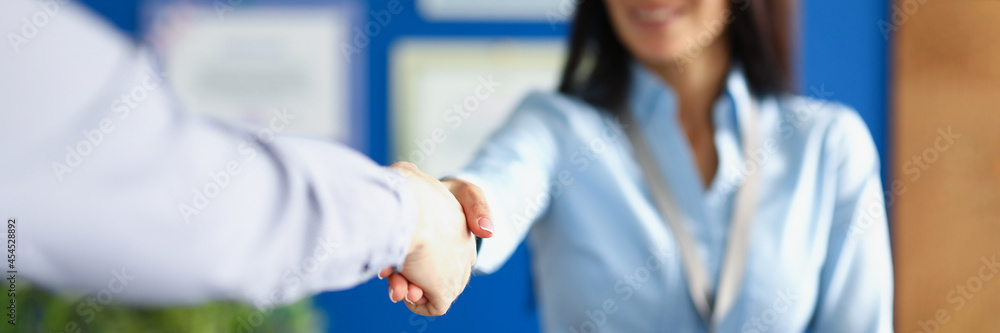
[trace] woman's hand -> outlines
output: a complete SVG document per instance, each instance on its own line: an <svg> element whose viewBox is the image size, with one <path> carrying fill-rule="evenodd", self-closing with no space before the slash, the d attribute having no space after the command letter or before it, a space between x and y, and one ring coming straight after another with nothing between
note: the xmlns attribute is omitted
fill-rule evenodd
<svg viewBox="0 0 1000 333"><path fill-rule="evenodd" d="M441 181L460 203L464 211L469 229L477 236L481 238L488 238L492 236L494 232L494 225L492 221L489 207L487 203L485 195L479 187L473 184L457 178L447 178Z"/></svg>
<svg viewBox="0 0 1000 333"><path fill-rule="evenodd" d="M477 186L463 180L454 178L449 178L442 181L443 185L453 194L460 204L464 213L468 230L480 238L490 238L494 232L494 225L492 221L490 211L483 191ZM411 311L423 314L421 309L426 307L428 301L424 294L424 290L399 273L394 273L391 267L379 273L379 279L389 277L388 283L390 290L390 300L394 302L405 300Z"/></svg>

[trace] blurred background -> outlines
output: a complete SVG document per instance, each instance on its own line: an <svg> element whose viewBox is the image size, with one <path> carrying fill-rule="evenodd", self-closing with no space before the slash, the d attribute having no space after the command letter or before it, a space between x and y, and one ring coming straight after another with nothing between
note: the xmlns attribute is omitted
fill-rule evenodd
<svg viewBox="0 0 1000 333"><path fill-rule="evenodd" d="M554 90L563 61L568 25L578 0L323 0L268 1L82 0L88 6L136 41L150 45L182 103L194 111L232 121L261 126L273 109L287 107L299 115L288 132L331 138L352 146L383 165L402 160L412 161L433 176L442 176L464 164L479 145L530 90ZM896 272L896 330L911 332L1000 332L1000 278L990 281L976 271L1000 251L1000 140L994 128L1000 124L1000 103L995 95L1000 85L1000 2L920 0L890 2L863 0L822 1L804 0L799 3L796 67L799 94L841 102L857 109L870 128L883 161L882 172L893 235ZM317 330L333 332L535 332L539 328L524 245L498 273L475 277L447 315L433 319L412 314L402 305L388 302L384 281L375 280L351 290L323 294L301 306ZM963 136L946 149L934 148L940 131L950 128Z"/></svg>

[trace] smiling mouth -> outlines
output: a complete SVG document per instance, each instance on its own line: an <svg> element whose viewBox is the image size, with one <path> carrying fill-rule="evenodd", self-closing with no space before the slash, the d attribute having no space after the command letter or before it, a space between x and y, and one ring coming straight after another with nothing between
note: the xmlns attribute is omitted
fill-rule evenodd
<svg viewBox="0 0 1000 333"><path fill-rule="evenodd" d="M629 17L635 22L644 27L660 28L668 25L680 18L683 11L680 6L656 6L654 7L640 7L629 10Z"/></svg>

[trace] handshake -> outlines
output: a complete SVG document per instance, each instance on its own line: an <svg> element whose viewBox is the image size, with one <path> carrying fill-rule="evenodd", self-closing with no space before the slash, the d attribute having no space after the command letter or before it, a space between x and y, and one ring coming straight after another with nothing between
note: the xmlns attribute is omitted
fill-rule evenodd
<svg viewBox="0 0 1000 333"><path fill-rule="evenodd" d="M476 185L456 179L437 180L424 173L411 163L399 162L389 166L406 178L416 198L419 211L416 225L403 267L397 271L392 267L385 268L378 275L380 279L388 277L389 299L394 302L404 300L408 308L415 313L427 316L439 316L445 314L451 305L467 284L477 255L475 237L487 238L493 236L493 225L483 192Z"/></svg>

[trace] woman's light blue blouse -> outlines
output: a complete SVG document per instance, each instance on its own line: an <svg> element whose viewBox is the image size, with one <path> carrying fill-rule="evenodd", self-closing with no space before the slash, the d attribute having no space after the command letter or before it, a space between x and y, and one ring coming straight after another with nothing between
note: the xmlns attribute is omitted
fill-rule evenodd
<svg viewBox="0 0 1000 333"><path fill-rule="evenodd" d="M676 118L676 99L671 89L645 68L636 64L629 98L631 109L679 205L691 218L689 228L716 287L737 190L746 175L756 174L761 180L742 285L735 304L719 325L719 332L887 332L892 330L893 277L888 232L876 149L867 127L854 110L832 102L796 96L760 98L756 110L739 66L730 71L725 91L712 108L719 167L709 187L703 186L690 146ZM583 102L554 93L536 93L528 96L464 170L455 176L483 187L495 217L496 237L484 240L475 269L483 273L498 270L526 236L529 240L534 282L544 332L707 332L689 296L675 238L656 209L627 136L614 117ZM762 147L748 158L741 154L737 109L756 111Z"/></svg>

